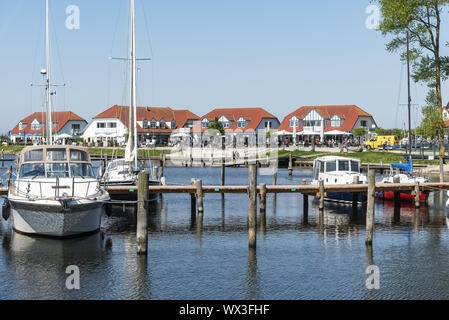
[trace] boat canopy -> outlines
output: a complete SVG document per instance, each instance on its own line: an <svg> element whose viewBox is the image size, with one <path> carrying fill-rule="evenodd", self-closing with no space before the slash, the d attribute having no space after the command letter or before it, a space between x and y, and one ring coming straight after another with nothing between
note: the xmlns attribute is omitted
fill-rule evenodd
<svg viewBox="0 0 449 320"><path fill-rule="evenodd" d="M412 173L413 165L411 156L409 156L409 160L408 163L404 164L398 163L392 163L391 166L393 168L397 168L401 170L407 171L408 173Z"/></svg>
<svg viewBox="0 0 449 320"><path fill-rule="evenodd" d="M320 173L360 173L360 160L351 158L341 157L336 157L331 156L327 157L318 158L314 161L313 170L313 179L318 180Z"/></svg>

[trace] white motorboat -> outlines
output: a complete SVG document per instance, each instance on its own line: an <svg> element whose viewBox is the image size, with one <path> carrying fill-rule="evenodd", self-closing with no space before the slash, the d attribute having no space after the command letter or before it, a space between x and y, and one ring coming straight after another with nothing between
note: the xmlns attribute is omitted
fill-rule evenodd
<svg viewBox="0 0 449 320"><path fill-rule="evenodd" d="M2 209L11 211L13 228L17 231L22 233L58 237L68 237L97 231L100 229L101 217L104 210L104 202L110 199L108 194L103 188L95 177L91 164L89 154L86 148L70 146L50 146L27 147L20 153L17 168L17 178L9 187L7 200Z"/></svg>
<svg viewBox="0 0 449 320"><path fill-rule="evenodd" d="M356 179L358 183L363 184L367 183L367 177L360 172L361 165L360 160L352 158L335 156L326 156L315 159L313 165L313 177L312 184L318 185L320 180L321 180L327 185L331 184L336 185L353 184ZM352 202L352 192L328 192L324 199L328 201L347 203ZM362 202L361 193L358 196L358 201Z"/></svg>
<svg viewBox="0 0 449 320"><path fill-rule="evenodd" d="M137 185L137 177L139 171L146 170L149 174L149 185L159 185L158 177L153 176L154 172L152 166L151 160L149 160L150 166L146 168L138 161L137 117L136 94L136 72L135 27L135 15L134 0L130 0L130 49L128 63L129 61L129 96L130 100L129 119L129 132L126 146L124 159L116 159L110 162L105 169L103 177L104 185L111 186ZM131 193L127 195L113 194L112 196L114 200L137 200L137 195ZM149 200L157 200L156 194L149 194Z"/></svg>
<svg viewBox="0 0 449 320"><path fill-rule="evenodd" d="M7 219L12 215L12 226L16 231L27 234L60 237L66 237L93 232L100 230L101 216L104 211L104 201L111 199L94 175L91 164L90 156L86 148L53 145L52 96L52 89L56 86L51 82L50 69L49 4L49 0L46 0L46 69L42 69L41 73L45 78L46 102L46 133L45 138L47 145L26 147L19 153L16 169L16 180L8 185L8 198L4 200L2 216Z"/></svg>

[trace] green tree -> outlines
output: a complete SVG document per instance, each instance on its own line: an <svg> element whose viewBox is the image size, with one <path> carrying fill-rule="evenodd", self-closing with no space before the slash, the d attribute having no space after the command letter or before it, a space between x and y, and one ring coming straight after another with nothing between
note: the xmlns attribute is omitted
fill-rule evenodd
<svg viewBox="0 0 449 320"><path fill-rule="evenodd" d="M449 0L375 0L380 6L382 17L379 28L384 36L389 35L393 37L391 41L386 45L388 51L394 52L405 48L406 40L406 32L408 30L411 49L410 56L413 69L413 80L416 82L422 82L435 89L436 97L436 102L435 107L438 112L438 120L434 123L439 134L439 139L441 143L444 138L442 114L442 101L441 82L447 79L449 72L449 58L440 55L441 46L440 42L441 22L441 17L445 7L449 4ZM406 58L406 53L402 52L401 56L403 60Z"/></svg>
<svg viewBox="0 0 449 320"><path fill-rule="evenodd" d="M422 109L423 120L422 120L420 125L417 129L417 133L422 136L426 137L435 138L437 134L438 123L439 119L439 115L437 105L437 96L436 91L433 89L428 92L425 102L426 104Z"/></svg>
<svg viewBox="0 0 449 320"><path fill-rule="evenodd" d="M389 134L388 130L385 129L380 127L376 127L375 129L375 133L380 136L388 135Z"/></svg>
<svg viewBox="0 0 449 320"><path fill-rule="evenodd" d="M210 129L214 129L220 132L221 135L224 135L225 133L222 123L220 121L219 122L217 117L215 117L214 121L208 125L209 130Z"/></svg>
<svg viewBox="0 0 449 320"><path fill-rule="evenodd" d="M367 129L362 127L358 128L355 128L353 132L353 135L357 137L365 136L367 133Z"/></svg>

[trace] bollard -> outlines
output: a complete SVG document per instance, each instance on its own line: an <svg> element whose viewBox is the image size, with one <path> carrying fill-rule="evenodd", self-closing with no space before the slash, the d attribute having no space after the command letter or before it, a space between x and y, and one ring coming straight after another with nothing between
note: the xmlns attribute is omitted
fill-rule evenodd
<svg viewBox="0 0 449 320"><path fill-rule="evenodd" d="M197 201L197 205L198 213L201 214L203 213L203 195L202 184L202 180L195 180L196 194Z"/></svg>
<svg viewBox="0 0 449 320"><path fill-rule="evenodd" d="M266 205L267 189L266 184L261 184L260 189L260 226L262 231L265 231L266 227Z"/></svg>
<svg viewBox="0 0 449 320"><path fill-rule="evenodd" d="M368 173L368 181L367 202L366 225L366 239L365 243L368 244L372 244L374 228L374 207L375 185L375 171L373 170L369 170Z"/></svg>
<svg viewBox="0 0 449 320"><path fill-rule="evenodd" d="M149 175L146 171L141 171L138 175L138 194L137 217L137 254L139 255L147 253L147 240L148 236L147 219L147 205L148 197L149 189L148 191L149 181Z"/></svg>
<svg viewBox="0 0 449 320"><path fill-rule="evenodd" d="M225 184L225 160L223 157L223 161L221 165L221 185L224 186Z"/></svg>
<svg viewBox="0 0 449 320"><path fill-rule="evenodd" d="M248 230L249 238L249 248L256 248L256 234L257 218L256 214L257 208L257 166L254 164L249 164L248 169L249 176L248 178L249 182L248 186L249 204Z"/></svg>

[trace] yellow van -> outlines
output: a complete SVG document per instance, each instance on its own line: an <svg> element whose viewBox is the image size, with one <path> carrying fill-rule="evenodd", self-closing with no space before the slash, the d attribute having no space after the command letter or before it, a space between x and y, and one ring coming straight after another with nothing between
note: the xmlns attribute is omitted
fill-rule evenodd
<svg viewBox="0 0 449 320"><path fill-rule="evenodd" d="M377 136L372 138L364 144L369 149L375 149L382 148L384 144L386 147L387 145L387 141L390 141L390 147L397 146L399 145L398 137L394 136Z"/></svg>

